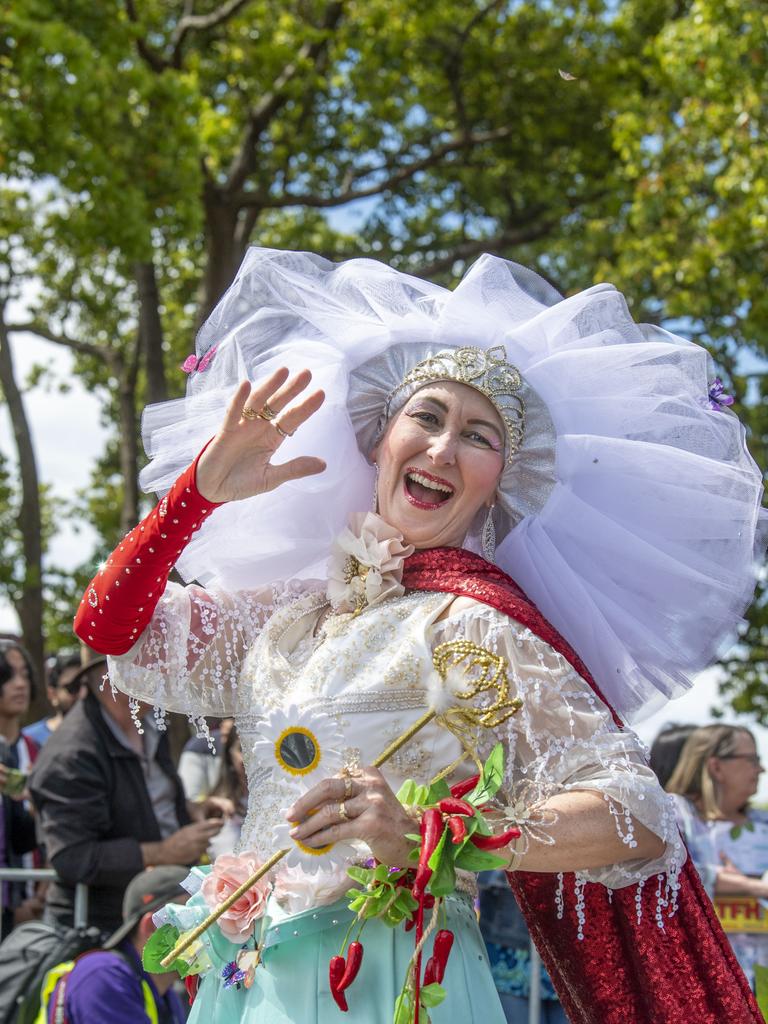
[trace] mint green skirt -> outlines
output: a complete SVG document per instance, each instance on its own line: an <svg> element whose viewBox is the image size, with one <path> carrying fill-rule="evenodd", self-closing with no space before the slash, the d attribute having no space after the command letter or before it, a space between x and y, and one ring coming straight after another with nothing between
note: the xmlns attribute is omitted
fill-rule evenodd
<svg viewBox="0 0 768 1024"><path fill-rule="evenodd" d="M272 923L266 935L262 966L258 967L251 988L224 987L220 969L237 955L240 948L219 936L209 952L215 966L202 980L187 1024L343 1024L344 1020L360 1024L392 1024L394 1009L414 947L413 931L407 934L401 926L393 930L377 920L368 921L360 938L364 948L363 964L355 981L346 992L349 1010L345 1015L335 1004L329 989L328 968L330 958L338 953L353 916L342 901ZM454 931L454 942L443 983L447 993L444 1003L428 1012L433 1024L505 1024L506 1019L491 976L488 960L470 898L458 895L446 900L447 927ZM431 939L424 950L423 963L431 953Z"/></svg>

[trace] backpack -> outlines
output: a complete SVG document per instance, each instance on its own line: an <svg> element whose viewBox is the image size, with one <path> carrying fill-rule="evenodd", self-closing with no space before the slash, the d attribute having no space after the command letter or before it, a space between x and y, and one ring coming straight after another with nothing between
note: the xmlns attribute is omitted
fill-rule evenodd
<svg viewBox="0 0 768 1024"><path fill-rule="evenodd" d="M30 921L17 926L0 945L0 1024L33 1024L39 1012L41 987L48 971L63 960L74 959L82 953L97 948L101 942L101 932L95 928L69 928L48 924L42 921Z"/></svg>
<svg viewBox="0 0 768 1024"><path fill-rule="evenodd" d="M89 950L76 959L68 960L55 965L47 972L40 991L39 1010L33 1024L47 1024L49 1017L49 1007L53 1005L52 1024L70 1024L65 1012L65 1002L69 976L78 961L99 950ZM151 988L145 979L140 978L144 1005L144 1011L151 1024L159 1024L158 1011ZM120 957L134 969L133 965L117 948L108 951Z"/></svg>

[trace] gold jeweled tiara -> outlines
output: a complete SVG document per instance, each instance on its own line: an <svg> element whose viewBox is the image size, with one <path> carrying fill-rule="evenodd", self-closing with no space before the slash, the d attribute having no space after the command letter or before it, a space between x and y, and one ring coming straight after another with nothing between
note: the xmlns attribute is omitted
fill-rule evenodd
<svg viewBox="0 0 768 1024"><path fill-rule="evenodd" d="M410 386L420 387L439 381L453 381L471 387L489 399L502 419L507 431L509 446L507 456L507 462L522 445L525 425L525 408L523 400L517 393L522 385L522 378L517 368L507 362L505 349L501 346L495 346L486 350L470 346L446 349L424 359L412 368L397 387L392 390L387 398L385 413L389 419L391 401L401 391Z"/></svg>

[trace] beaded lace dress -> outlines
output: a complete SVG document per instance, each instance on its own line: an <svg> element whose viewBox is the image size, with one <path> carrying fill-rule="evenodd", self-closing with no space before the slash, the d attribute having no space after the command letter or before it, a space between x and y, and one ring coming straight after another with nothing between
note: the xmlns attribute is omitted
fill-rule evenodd
<svg viewBox="0 0 768 1024"><path fill-rule="evenodd" d="M253 753L254 740L266 713L288 705L321 710L332 717L343 738L345 761L367 764L428 707L427 684L432 672L432 651L437 645L461 637L505 658L510 682L523 703L521 711L497 730L479 730L475 748L482 758L501 739L506 752L506 781L501 793L511 818L522 823L528 842L552 842L547 831L553 820L540 806L554 793L587 789L602 792L623 843L633 847L633 821L639 821L666 841L665 854L657 861L637 859L585 872L579 878L617 889L663 872L672 885L685 855L670 804L644 761L642 746L632 731L617 729L608 710L564 658L526 628L486 605L464 600L459 612L452 612L453 595L417 592L389 598L357 615L331 615L323 585L304 585L304 594L255 592L225 595L169 583L147 630L128 654L110 658L110 678L118 688L158 709L182 712L192 717L234 715L241 736L251 800L240 843L264 860L276 849L271 834L296 794ZM386 765L383 771L395 791L406 777L426 781L460 755L455 736L433 723L425 728ZM469 761L463 775L475 770Z"/></svg>

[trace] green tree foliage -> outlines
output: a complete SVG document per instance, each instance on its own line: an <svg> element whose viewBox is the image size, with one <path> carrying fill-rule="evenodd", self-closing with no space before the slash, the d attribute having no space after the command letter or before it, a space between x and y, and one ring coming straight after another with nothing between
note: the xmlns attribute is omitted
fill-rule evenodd
<svg viewBox="0 0 768 1024"><path fill-rule="evenodd" d="M766 431L759 360L768 347L764 279L766 13L760 0L459 0L114 0L19 0L5 11L0 36L0 173L25 187L35 208L34 235L26 239L27 274L37 282L28 316L10 327L27 327L75 352L77 374L104 399L104 418L116 431L80 508L109 547L136 512L137 414L144 400L178 394L185 382L177 367L190 350L195 327L229 284L248 243L315 250L333 258L368 255L449 283L485 249L536 267L565 291L610 278L625 289L638 316L669 322L709 345L743 406L758 453L765 453ZM757 607L743 648L747 655L766 640Z"/></svg>
<svg viewBox="0 0 768 1024"><path fill-rule="evenodd" d="M761 467L768 466L768 299L764 283L768 277L768 107L765 100L768 69L768 9L762 0L699 0L683 4L637 2L623 4L616 30L637 38L638 23L651 30L645 46L627 64L627 74L639 82L639 89L624 93L614 121L614 143L620 159L624 182L608 218L591 222L587 244L597 277L612 279L629 294L638 316L666 323L709 348L737 403L735 409L747 426L750 448ZM737 711L753 711L768 722L768 594L764 576L741 638L723 662L727 678L723 689Z"/></svg>

